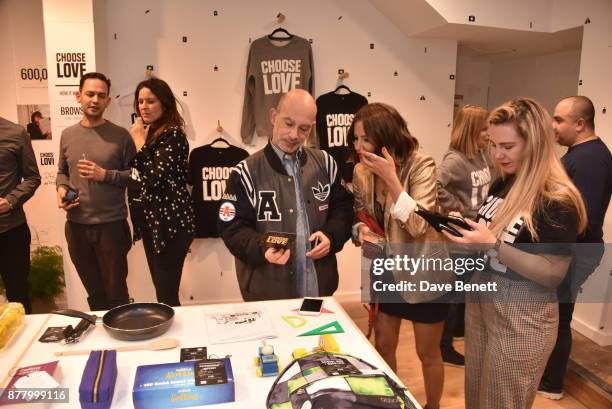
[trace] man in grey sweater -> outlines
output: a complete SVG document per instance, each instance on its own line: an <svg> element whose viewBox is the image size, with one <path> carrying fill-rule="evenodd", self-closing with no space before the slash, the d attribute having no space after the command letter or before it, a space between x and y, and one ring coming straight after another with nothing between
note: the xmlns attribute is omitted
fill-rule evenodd
<svg viewBox="0 0 612 409"><path fill-rule="evenodd" d="M130 302L126 281L128 271L127 264L127 254L132 244L130 230L127 220L127 208L125 200L125 190L130 177L129 162L135 154L135 147L128 131L104 119L103 114L110 101L110 81L101 73L87 73L81 78L77 98L84 114L80 122L64 130L61 137L57 182L57 205L68 213L65 231L71 259L88 294L88 302L91 310L104 310ZM73 191L78 194L73 200Z"/></svg>
<svg viewBox="0 0 612 409"><path fill-rule="evenodd" d="M41 180L31 143L30 138L24 128L5 119L0 117L0 269L0 273L5 286L8 300L22 303L27 313L31 313L31 308L28 292L27 278L30 264L30 247L31 237L22 206L34 193L40 184Z"/></svg>

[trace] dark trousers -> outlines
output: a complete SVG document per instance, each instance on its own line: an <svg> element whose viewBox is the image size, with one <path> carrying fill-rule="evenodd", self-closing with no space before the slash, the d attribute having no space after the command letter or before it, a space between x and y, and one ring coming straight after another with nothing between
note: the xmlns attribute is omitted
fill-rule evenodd
<svg viewBox="0 0 612 409"><path fill-rule="evenodd" d="M88 294L88 303L91 310L105 310L130 302L126 280L128 272L127 254L131 246L131 235L129 226L126 219L108 223L88 225L66 221L65 232L71 259Z"/></svg>
<svg viewBox="0 0 612 409"><path fill-rule="evenodd" d="M463 333L465 326L465 293L459 293L453 290L453 291L447 294L448 300L450 307L446 318L444 324L442 337L440 343L441 352L448 352L454 349L453 344L453 339L456 329L460 329L459 332ZM456 281L470 282L472 276L469 272L455 277ZM465 258L466 255L451 253L450 256L454 259Z"/></svg>
<svg viewBox="0 0 612 409"><path fill-rule="evenodd" d="M572 343L571 323L573 315L577 293L584 283L601 262L605 249L603 243L582 243L577 245L576 253L568 272L564 280L557 290L558 299L562 301L558 303L559 311L559 320L557 340L554 348L549 358L543 375L540 384L545 390L559 392L563 391L563 383L571 351Z"/></svg>
<svg viewBox="0 0 612 409"><path fill-rule="evenodd" d="M28 225L25 223L0 234L0 273L6 289L6 297L11 302L17 302L22 303L27 314L31 313L31 303L28 294L28 284L27 279L30 266L30 249L31 237Z"/></svg>
<svg viewBox="0 0 612 409"><path fill-rule="evenodd" d="M559 303L559 322L557 340L554 348L549 358L543 375L541 381L541 386L550 391L556 391L561 392L563 389L563 381L565 376L567 365L570 355L572 343L571 324L575 303Z"/></svg>
<svg viewBox="0 0 612 409"><path fill-rule="evenodd" d="M453 339L456 329L463 329L465 325L464 319L465 309L465 304L463 303L452 302L449 307L449 311L444 323L443 332L440 344L441 351L446 352L453 350Z"/></svg>
<svg viewBox="0 0 612 409"><path fill-rule="evenodd" d="M166 248L160 253L156 253L153 246L152 234L148 226L144 226L141 230L143 242L149 268L155 288L157 300L171 306L180 306L179 295L179 289L185 257L193 240L193 236L181 230L168 242Z"/></svg>

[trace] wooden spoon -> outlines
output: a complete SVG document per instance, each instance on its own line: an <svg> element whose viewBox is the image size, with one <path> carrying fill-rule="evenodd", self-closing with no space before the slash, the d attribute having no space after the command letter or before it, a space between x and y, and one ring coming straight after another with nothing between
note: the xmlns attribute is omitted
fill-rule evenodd
<svg viewBox="0 0 612 409"><path fill-rule="evenodd" d="M143 350L150 350L150 351L171 349L176 347L180 345L179 340L172 338L167 338L154 341L147 344L136 345L132 346L121 346L114 349L118 352L130 351ZM54 355L58 356L77 355L88 354L93 350L68 350L66 351L56 351Z"/></svg>

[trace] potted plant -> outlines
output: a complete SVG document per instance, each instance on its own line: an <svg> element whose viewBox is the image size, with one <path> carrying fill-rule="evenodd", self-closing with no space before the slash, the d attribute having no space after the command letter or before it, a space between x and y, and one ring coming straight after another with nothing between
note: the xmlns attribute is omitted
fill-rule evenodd
<svg viewBox="0 0 612 409"><path fill-rule="evenodd" d="M55 301L55 297L63 293L65 287L62 251L60 246L50 246L40 245L31 252L31 259L28 279L29 295L32 301L34 312L48 312L56 308Z"/></svg>
<svg viewBox="0 0 612 409"><path fill-rule="evenodd" d="M29 294L32 304L33 312L38 313L49 312L56 308L55 301L55 297L63 293L65 285L64 277L62 252L60 246L53 246L39 245L30 252L31 256L30 267L28 277L28 284ZM5 293L4 283L0 282L1 293Z"/></svg>

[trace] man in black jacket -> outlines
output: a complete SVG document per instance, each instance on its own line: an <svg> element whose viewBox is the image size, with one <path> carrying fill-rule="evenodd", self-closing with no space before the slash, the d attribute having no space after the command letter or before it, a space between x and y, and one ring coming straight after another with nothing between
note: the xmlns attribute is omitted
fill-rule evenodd
<svg viewBox="0 0 612 409"><path fill-rule="evenodd" d="M563 381L571 350L572 338L570 325L573 315L576 291L600 263L604 252L603 235L603 223L612 193L612 156L607 146L595 133L595 109L591 100L583 96L573 96L561 100L554 110L553 123L556 138L559 144L568 148L567 152L561 159L568 174L582 195L586 209L588 223L586 231L577 238L576 253L570 270L557 291L559 302L559 324L557 341L549 359L539 387L538 393L549 399L557 400L563 398Z"/></svg>
<svg viewBox="0 0 612 409"><path fill-rule="evenodd" d="M296 89L283 96L276 109L271 109L270 116L273 127L272 138L266 147L238 164L231 173L219 212L219 231L226 245L235 258L237 276L244 301L332 295L338 285L338 274L335 253L339 252L350 236L352 219L352 196L343 187L336 163L330 155L325 152L304 147L304 142L315 124L316 103L307 91ZM295 237L288 249L267 248L262 244L265 232L293 233Z"/></svg>
<svg viewBox="0 0 612 409"><path fill-rule="evenodd" d="M8 300L23 303L26 313L31 313L31 306L28 294L27 280L30 263L30 247L31 237L23 207L24 203L31 198L36 190L40 186L41 180L30 138L24 128L5 119L0 117L0 267L0 274L5 285Z"/></svg>

